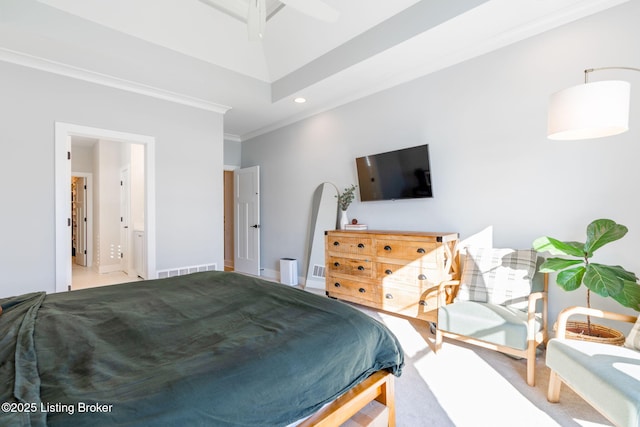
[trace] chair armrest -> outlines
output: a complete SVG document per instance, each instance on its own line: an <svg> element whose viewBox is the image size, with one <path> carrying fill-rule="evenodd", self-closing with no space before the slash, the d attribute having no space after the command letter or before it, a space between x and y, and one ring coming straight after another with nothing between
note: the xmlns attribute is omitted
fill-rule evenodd
<svg viewBox="0 0 640 427"><path fill-rule="evenodd" d="M538 300L543 300L543 310L542 314L545 318L547 314L546 311L548 299L548 293L541 291L539 292L535 292L530 294L528 298L528 312L529 314L533 313L535 315L537 307Z"/></svg>
<svg viewBox="0 0 640 427"><path fill-rule="evenodd" d="M547 338L548 308L548 293L545 291L538 291L530 294L528 298L527 317L529 339L532 339L535 334L535 330L534 326L536 321L537 305L538 300L543 300L541 316L542 328L541 328L545 342Z"/></svg>
<svg viewBox="0 0 640 427"><path fill-rule="evenodd" d="M606 311L590 308L578 306L572 306L561 311L558 317L556 338L565 338L567 322L570 316L579 315L591 316L606 319L635 323L638 317L629 315Z"/></svg>
<svg viewBox="0 0 640 427"><path fill-rule="evenodd" d="M442 282L438 285L437 298L437 307L443 306L447 304L447 296L452 294L454 289L460 285L460 280L451 280Z"/></svg>

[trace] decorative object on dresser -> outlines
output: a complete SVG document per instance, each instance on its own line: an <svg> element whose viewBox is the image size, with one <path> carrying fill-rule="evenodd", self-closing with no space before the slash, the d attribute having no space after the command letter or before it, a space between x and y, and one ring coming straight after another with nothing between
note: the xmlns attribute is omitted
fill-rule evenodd
<svg viewBox="0 0 640 427"><path fill-rule="evenodd" d="M338 230L325 232L326 288L327 296L403 315L437 323L437 293L439 283L457 278L458 272L456 253L458 233L385 231L371 230L355 231Z"/></svg>
<svg viewBox="0 0 640 427"><path fill-rule="evenodd" d="M461 281L442 282L438 293L441 297L439 303L436 336L436 352L440 349L444 337L461 341L527 359L527 383L531 386L535 386L535 372L536 348L547 339L547 274L534 274L544 260L533 250L522 250L490 248L467 248L464 260ZM453 303L444 300L446 287L453 292L447 296L456 296Z"/></svg>
<svg viewBox="0 0 640 427"><path fill-rule="evenodd" d="M367 230L368 228L367 224L362 224L358 222L359 221L355 218L351 220L351 224L346 224L344 227L345 230Z"/></svg>
<svg viewBox="0 0 640 427"><path fill-rule="evenodd" d="M353 184L350 188L345 188L343 192L335 196L338 200L338 205L340 210L340 214L339 221L340 229L344 229L349 222L347 214L347 210L356 195L354 193L357 186Z"/></svg>

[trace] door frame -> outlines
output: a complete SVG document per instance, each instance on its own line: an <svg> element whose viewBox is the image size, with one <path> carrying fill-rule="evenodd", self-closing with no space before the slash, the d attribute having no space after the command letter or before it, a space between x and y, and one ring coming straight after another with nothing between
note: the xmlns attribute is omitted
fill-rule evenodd
<svg viewBox="0 0 640 427"><path fill-rule="evenodd" d="M130 226L131 220L131 185L130 178L132 165L128 164L120 168L120 218L120 234L121 238L120 245L122 257L121 260L121 269L129 276L132 269L132 259L131 255L132 251L131 245L133 228Z"/></svg>
<svg viewBox="0 0 640 427"><path fill-rule="evenodd" d="M94 220L93 215L93 173L75 172L71 171L71 176L85 178L87 189L85 195L85 200L86 208L85 215L87 219L86 230L86 267L92 267L93 257L93 224Z"/></svg>
<svg viewBox="0 0 640 427"><path fill-rule="evenodd" d="M69 195L69 184L71 180L71 162L68 155L71 151L71 137L75 136L102 139L108 141L143 144L145 148L145 216L146 270L146 278L151 279L156 278L156 213L155 190L155 137L61 122L55 122L54 148L55 166L54 172L55 202L55 292L62 292L70 289L72 276L71 253L71 228L68 223L71 217L71 201Z"/></svg>

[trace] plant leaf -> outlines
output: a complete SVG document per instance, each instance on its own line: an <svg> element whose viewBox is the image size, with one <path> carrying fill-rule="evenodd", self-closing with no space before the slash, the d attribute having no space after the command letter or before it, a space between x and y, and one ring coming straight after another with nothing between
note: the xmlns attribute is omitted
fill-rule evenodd
<svg viewBox="0 0 640 427"><path fill-rule="evenodd" d="M533 248L537 251L542 252L546 251L554 255L564 255L573 256L581 258L584 258L585 254L584 249L584 244L579 242L563 242L553 238L544 236L533 241Z"/></svg>
<svg viewBox="0 0 640 427"><path fill-rule="evenodd" d="M604 297L617 295L623 290L624 280L618 276L620 270L605 265L592 263L587 266L584 278L584 284L592 291Z"/></svg>
<svg viewBox="0 0 640 427"><path fill-rule="evenodd" d="M618 224L614 221L609 219L599 219L590 223L587 227L587 240L584 247L585 252L587 252L589 257L593 254L594 251L607 244L620 239L625 236L628 231L626 226Z"/></svg>
<svg viewBox="0 0 640 427"><path fill-rule="evenodd" d="M607 266L612 270L614 270L617 276L623 280L634 281L634 282L638 280L638 278L635 273L625 270L623 267L619 266Z"/></svg>
<svg viewBox="0 0 640 427"><path fill-rule="evenodd" d="M636 281L624 280L623 291L612 297L614 299L622 305L631 308L635 310L640 311L640 285Z"/></svg>
<svg viewBox="0 0 640 427"><path fill-rule="evenodd" d="M572 291L577 289L581 286L583 277L585 274L586 269L583 265L579 267L565 270L558 273L556 280L557 284L566 291Z"/></svg>
<svg viewBox="0 0 640 427"><path fill-rule="evenodd" d="M574 260L562 258L549 258L540 266L539 271L542 273L549 273L558 271L574 265L579 264L583 262L583 260Z"/></svg>

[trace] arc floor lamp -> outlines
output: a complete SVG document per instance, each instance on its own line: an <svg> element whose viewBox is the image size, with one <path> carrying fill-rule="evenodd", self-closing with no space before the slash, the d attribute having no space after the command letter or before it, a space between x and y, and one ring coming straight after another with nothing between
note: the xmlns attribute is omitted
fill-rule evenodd
<svg viewBox="0 0 640 427"><path fill-rule="evenodd" d="M615 69L636 71L640 72L640 68L626 67L602 67L584 70L585 78L584 84L571 87L552 94L550 98L548 114L548 138L556 140L575 140L596 138L620 134L628 130L630 95L630 86L629 82L614 80L610 81L588 82L589 73L597 71Z"/></svg>

